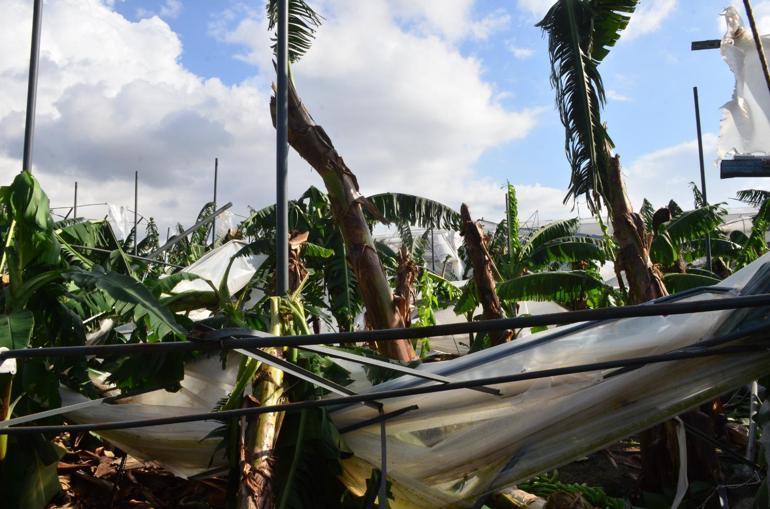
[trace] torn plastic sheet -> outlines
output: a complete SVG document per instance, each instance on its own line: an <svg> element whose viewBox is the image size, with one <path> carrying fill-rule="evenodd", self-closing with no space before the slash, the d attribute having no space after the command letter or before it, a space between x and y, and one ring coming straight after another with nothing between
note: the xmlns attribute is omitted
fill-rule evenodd
<svg viewBox="0 0 770 509"><path fill-rule="evenodd" d="M249 243L239 240L232 240L207 253L194 263L180 271L195 274L212 282L215 287L219 288L232 257ZM266 255L249 255L239 257L233 260L228 276L227 285L229 291L232 295L244 288L267 257ZM172 293L181 293L187 291L210 291L211 287L204 281L198 280L182 281L175 286Z"/></svg>
<svg viewBox="0 0 770 509"><path fill-rule="evenodd" d="M632 370L583 373L496 385L502 396L464 390L383 400L385 413L416 404L420 408L387 421L388 472L396 499L391 507L469 507L484 494L552 469L681 413L768 372L770 353L756 353L698 358L652 364ZM419 369L464 380L663 353L696 345L703 340L763 321L767 308L621 319L564 326L448 361L424 364ZM159 392L134 398L129 404L107 405L68 415L74 422L101 422L126 418L169 416L183 412L210 411L231 387L235 372L223 372L217 356L188 365L180 393ZM221 457L210 462L217 441L201 439L219 424L206 422L100 433L140 458L156 460L177 474L188 476L221 463ZM343 438L356 457L343 462L343 479L352 489L359 491L380 459L380 426L376 424L346 433ZM683 297L681 301L721 299L739 294L764 293L770 291L770 253L734 274L717 287ZM356 404L329 413L339 429L376 417L376 411ZM407 375L379 385L360 388L360 393L432 384ZM228 362L228 370L238 363Z"/></svg>
<svg viewBox="0 0 770 509"><path fill-rule="evenodd" d="M720 50L723 58L735 76L735 86L732 100L723 105L718 150L720 160L738 155L770 155L770 96L760 64L754 39L750 29L745 27L736 8L731 6L724 10L727 27L726 32L721 42ZM762 35L762 45L766 55L770 55L770 36Z"/></svg>

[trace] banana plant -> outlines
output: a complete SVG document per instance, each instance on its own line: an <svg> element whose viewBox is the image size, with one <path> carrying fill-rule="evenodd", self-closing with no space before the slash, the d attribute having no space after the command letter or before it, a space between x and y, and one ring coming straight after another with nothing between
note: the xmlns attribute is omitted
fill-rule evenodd
<svg viewBox="0 0 770 509"><path fill-rule="evenodd" d="M95 301L103 304L99 311L137 320L137 329L150 330L160 339L179 338L186 333L174 316L144 287L128 275L110 271L82 255L74 256L72 247L66 248L68 239L83 238L90 227L73 224L57 226L51 218L47 197L34 177L29 172L21 172L10 185L0 188L0 229L3 245L0 273L2 277L2 292L0 296L0 347L10 349L84 344L86 328L82 321L92 313ZM0 487L6 503L13 507L43 508L59 488L55 467L63 451L41 435L0 439ZM87 361L83 359L31 359L0 369L0 420L8 419L15 413L22 415L59 405L58 387L62 382L76 388L87 385ZM95 228L90 230L93 243L100 241Z"/></svg>

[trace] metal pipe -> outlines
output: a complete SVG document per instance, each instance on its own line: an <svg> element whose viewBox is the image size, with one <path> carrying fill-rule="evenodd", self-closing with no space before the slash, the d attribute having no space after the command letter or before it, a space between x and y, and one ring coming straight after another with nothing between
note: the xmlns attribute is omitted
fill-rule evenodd
<svg viewBox="0 0 770 509"><path fill-rule="evenodd" d="M770 305L770 294L757 295L688 302L630 306L563 312L539 315L423 327L289 336L275 336L265 337L265 332L257 331L253 334L247 329L224 329L205 333L191 341L57 347L29 348L0 352L0 362L12 358L19 359L91 355L103 356L124 355L135 352L142 354L177 353L199 351L231 350L239 348L300 347L307 345L332 345L342 343L411 339L474 332L479 333L494 330L512 329L536 326L575 323L647 316L670 315L739 309ZM770 324L764 324L702 341L699 345L711 347L755 334L767 332ZM541 338L541 342L550 339L548 335ZM560 337L556 331L553 339ZM532 343L523 346L531 347Z"/></svg>
<svg viewBox="0 0 770 509"><path fill-rule="evenodd" d="M697 136L699 155L699 162L701 182L701 192L703 197L704 205L708 205L706 185L705 174L704 155L702 137L698 90L696 85L693 89L694 105L695 111ZM710 235L706 234L706 261L708 270L712 271L712 259L710 239Z"/></svg>
<svg viewBox="0 0 770 509"><path fill-rule="evenodd" d="M40 41L42 22L42 12L43 4L42 0L34 0L33 9L33 22L31 40L30 59L28 81L26 112L24 140L22 170L24 171L31 172L31 157L33 145L33 139L35 120L37 87L39 63Z"/></svg>
<svg viewBox="0 0 770 509"><path fill-rule="evenodd" d="M217 205L217 193L218 171L218 158L215 158L214 179L214 185L213 200L214 208L216 211ZM212 248L214 247L216 240L216 222L215 218L212 222Z"/></svg>
<svg viewBox="0 0 770 509"><path fill-rule="evenodd" d="M185 267L177 264L169 263L162 261L154 260L146 257L124 253L127 257L144 261L150 263L169 266L175 268L184 269ZM114 251L107 249L92 247L76 244L69 244L71 247L105 253L111 253Z"/></svg>
<svg viewBox="0 0 770 509"><path fill-rule="evenodd" d="M400 397L438 393L448 391L560 376L666 362L724 355L737 355L749 353L767 352L767 347L755 345L744 345L713 350L698 350L688 349L662 354L600 362L468 380L464 380L447 384L429 385L378 391L341 397L300 401L292 403L264 406L240 408L231 410L190 414L159 418L67 425L39 426L25 426L0 428L0 434L16 435L34 433L44 433L79 432L136 428L208 420L220 420L257 415L265 413L298 411L304 409L372 402Z"/></svg>
<svg viewBox="0 0 770 509"><path fill-rule="evenodd" d="M289 256L288 247L288 191L287 187L288 169L288 0L278 0L277 48L277 55L276 132L276 295L281 296L287 294L289 288L288 267Z"/></svg>
<svg viewBox="0 0 770 509"><path fill-rule="evenodd" d="M76 180L75 183L74 190L73 217L77 219L77 209L78 203L77 205L78 195L78 184Z"/></svg>
<svg viewBox="0 0 770 509"><path fill-rule="evenodd" d="M758 383L755 379L748 387L750 400L749 413L749 426L746 450L746 459L751 462L755 462L756 456L757 424L754 418L758 410L759 403L758 392Z"/></svg>
<svg viewBox="0 0 770 509"><path fill-rule="evenodd" d="M148 255L148 259L154 259L161 253L174 245L192 233L198 228L211 222L215 217L231 207L233 203L229 202L209 216L196 223L185 231L169 240L163 245Z"/></svg>
<svg viewBox="0 0 770 509"><path fill-rule="evenodd" d="M138 253L138 232L137 228L138 224L138 171L135 171L135 178L134 201L134 255L136 256Z"/></svg>
<svg viewBox="0 0 770 509"><path fill-rule="evenodd" d="M743 2L751 29L760 61L760 65L769 91L770 93L770 72L768 69L768 65L765 53L763 48L762 43L756 24L750 0L743 0Z"/></svg>

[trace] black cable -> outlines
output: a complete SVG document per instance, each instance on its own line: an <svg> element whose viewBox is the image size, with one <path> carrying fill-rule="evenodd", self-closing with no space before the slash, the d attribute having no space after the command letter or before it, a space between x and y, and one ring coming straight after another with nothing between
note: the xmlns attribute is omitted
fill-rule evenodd
<svg viewBox="0 0 770 509"><path fill-rule="evenodd" d="M318 400L303 401L278 405L244 408L215 412L210 412L149 419L53 426L22 426L0 429L0 434L13 435L36 433L49 433L99 431L145 427L208 420L222 420L275 412L290 412L313 408L362 403L394 398L506 383L632 366L712 356L760 352L768 352L768 346L743 345L716 349L691 349L655 355L639 357L622 360L607 361L522 373L409 388L395 389L343 397Z"/></svg>
<svg viewBox="0 0 770 509"><path fill-rule="evenodd" d="M662 303L562 312L557 313L423 327L293 336L264 336L265 332L242 329L224 329L212 332L206 332L190 341L56 347L19 349L0 353L0 362L12 358L20 359L31 358L93 355L102 356L136 354L183 353L197 351L231 350L241 348L286 347L297 347L305 345L325 345L350 342L385 341L484 332L507 329L549 325L566 324L578 322L664 315L671 315L737 309L770 305L770 293L721 299L679 303Z"/></svg>

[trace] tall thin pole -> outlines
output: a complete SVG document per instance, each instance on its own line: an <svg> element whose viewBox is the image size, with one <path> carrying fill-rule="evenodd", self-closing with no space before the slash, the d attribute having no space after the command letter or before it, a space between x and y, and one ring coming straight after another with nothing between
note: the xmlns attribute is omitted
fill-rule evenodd
<svg viewBox="0 0 770 509"><path fill-rule="evenodd" d="M138 224L138 171L135 171L134 209L134 255L138 255L138 232L137 228Z"/></svg>
<svg viewBox="0 0 770 509"><path fill-rule="evenodd" d="M39 62L40 38L42 22L42 0L34 0L33 11L33 21L31 41L30 60L28 82L26 115L24 141L22 169L24 171L31 172L31 159L35 118L38 74Z"/></svg>
<svg viewBox="0 0 770 509"><path fill-rule="evenodd" d="M73 217L77 219L77 213L78 193L78 185L77 181L75 181L74 190L74 194L73 213Z"/></svg>
<svg viewBox="0 0 770 509"><path fill-rule="evenodd" d="M755 43L764 77L769 91L770 91L770 72L768 69L768 65L765 53L763 48L761 39L759 34L757 28L750 0L743 0L744 5Z"/></svg>
<svg viewBox="0 0 770 509"><path fill-rule="evenodd" d="M699 102L698 90L697 86L693 88L693 93L696 123L700 171L701 183L701 192L703 197L704 205L708 205L706 183L705 176L704 157ZM710 239L710 235L706 234L706 262L708 270L712 270L712 259Z"/></svg>
<svg viewBox="0 0 770 509"><path fill-rule="evenodd" d="M217 193L218 171L218 158L215 158L214 179L213 202L215 211L217 208ZM214 219L212 222L212 248L216 241L216 231L215 227L217 222Z"/></svg>
<svg viewBox="0 0 770 509"><path fill-rule="evenodd" d="M278 7L277 46L277 64L276 131L277 135L276 146L276 174L277 178L276 201L276 260L277 264L276 285L276 294L283 297L288 291L288 196L287 182L288 170L288 46L288 0L279 0Z"/></svg>

